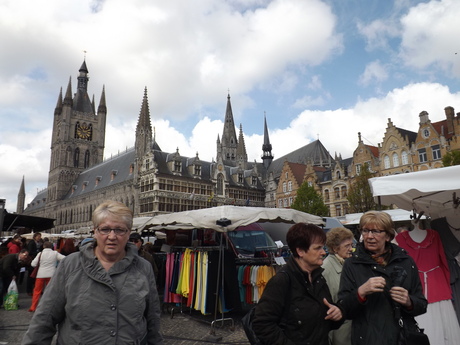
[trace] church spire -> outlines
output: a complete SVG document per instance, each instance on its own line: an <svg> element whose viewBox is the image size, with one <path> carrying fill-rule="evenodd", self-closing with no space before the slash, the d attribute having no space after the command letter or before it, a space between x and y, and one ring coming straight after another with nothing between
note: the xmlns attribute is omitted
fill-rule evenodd
<svg viewBox="0 0 460 345"><path fill-rule="evenodd" d="M18 214L22 214L24 211L25 202L25 198L26 194L25 193L24 176L23 176L20 188L18 195L17 204L17 208L16 213Z"/></svg>
<svg viewBox="0 0 460 345"><path fill-rule="evenodd" d="M247 154L244 139L243 131L242 129L242 125L240 124L239 136L238 140L237 153L237 157L238 163L242 164L243 167L246 168L247 158Z"/></svg>
<svg viewBox="0 0 460 345"><path fill-rule="evenodd" d="M147 94L147 86L144 90L144 95L143 99L136 129L136 137L135 142L136 158L140 159L151 149L152 141L152 128L151 124L149 108Z"/></svg>
<svg viewBox="0 0 460 345"><path fill-rule="evenodd" d="M225 115L224 126L221 143L223 159L229 161L236 161L237 150L238 144L232 110L230 99L230 94L228 94L227 101L226 113Z"/></svg>
<svg viewBox="0 0 460 345"><path fill-rule="evenodd" d="M272 150L272 146L270 143L268 130L265 111L264 114L264 142L262 147L263 153L262 158L265 168L268 168L273 160L273 156L271 150Z"/></svg>

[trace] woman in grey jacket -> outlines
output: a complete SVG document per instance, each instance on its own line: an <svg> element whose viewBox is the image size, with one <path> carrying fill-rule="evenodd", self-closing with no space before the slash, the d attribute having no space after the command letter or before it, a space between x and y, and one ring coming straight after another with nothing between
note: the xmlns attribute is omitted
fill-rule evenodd
<svg viewBox="0 0 460 345"><path fill-rule="evenodd" d="M123 204L113 201L106 201L93 212L94 236L96 241L83 247L81 251L71 254L62 261L46 290L21 344L50 344L58 328L57 344L69 345L74 344L164 344L159 330L160 326L160 304L152 268L149 263L137 255L137 248L132 244L128 243L129 233L132 226L132 212Z"/></svg>

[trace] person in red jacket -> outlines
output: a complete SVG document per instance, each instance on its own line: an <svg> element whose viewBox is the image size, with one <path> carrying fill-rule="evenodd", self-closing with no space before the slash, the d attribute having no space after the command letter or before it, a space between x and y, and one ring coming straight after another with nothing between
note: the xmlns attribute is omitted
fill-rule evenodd
<svg viewBox="0 0 460 345"><path fill-rule="evenodd" d="M22 248L21 236L19 235L14 235L14 236L7 246L8 248L8 254L16 254L20 252Z"/></svg>

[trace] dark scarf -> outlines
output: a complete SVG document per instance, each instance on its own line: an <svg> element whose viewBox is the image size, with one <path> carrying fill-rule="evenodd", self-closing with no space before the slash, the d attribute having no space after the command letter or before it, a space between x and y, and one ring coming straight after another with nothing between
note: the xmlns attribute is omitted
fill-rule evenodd
<svg viewBox="0 0 460 345"><path fill-rule="evenodd" d="M388 263L391 257L392 253L392 246L391 248L390 242L386 242L384 252L381 254L375 254L365 249L365 250L377 264L383 267L385 267Z"/></svg>

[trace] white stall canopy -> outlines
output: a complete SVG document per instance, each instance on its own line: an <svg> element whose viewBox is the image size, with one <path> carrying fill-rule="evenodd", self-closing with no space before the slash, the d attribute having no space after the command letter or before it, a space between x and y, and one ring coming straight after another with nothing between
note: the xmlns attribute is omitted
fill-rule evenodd
<svg viewBox="0 0 460 345"><path fill-rule="evenodd" d="M414 210L418 213L423 212L432 218L438 218L456 214L460 215L460 166L453 166L442 168L422 171L381 177L377 177L369 179L370 186L374 197L377 202L383 205L389 205L393 204L400 208L411 211Z"/></svg>
<svg viewBox="0 0 460 345"><path fill-rule="evenodd" d="M247 225L258 222L278 222L295 223L304 222L319 225L323 225L324 223L321 217L292 209L267 208L255 207L229 206L219 206L210 208L166 214L155 216L145 223L143 227L147 228L155 226L159 227L178 224L191 227L211 229L224 232L234 230L238 227Z"/></svg>

